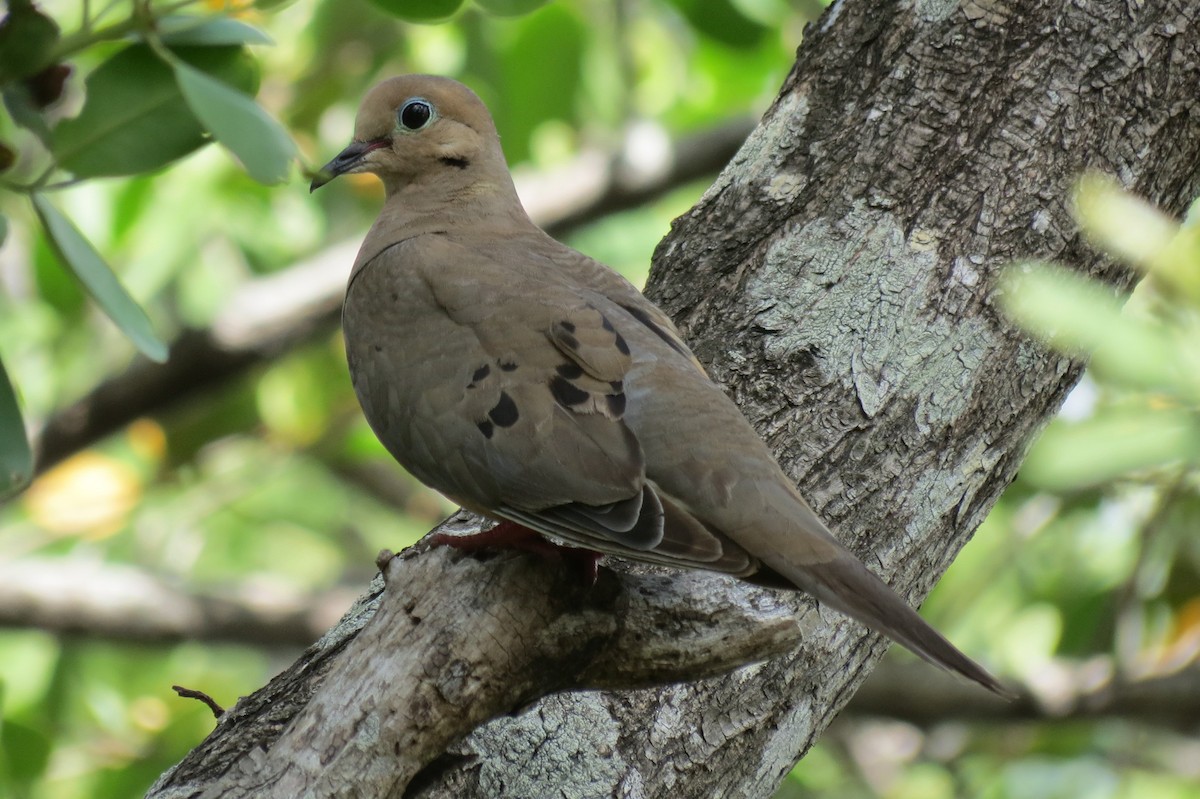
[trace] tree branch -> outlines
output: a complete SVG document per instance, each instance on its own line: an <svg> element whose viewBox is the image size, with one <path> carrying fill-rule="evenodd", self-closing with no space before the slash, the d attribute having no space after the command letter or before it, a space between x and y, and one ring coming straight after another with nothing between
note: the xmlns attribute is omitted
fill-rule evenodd
<svg viewBox="0 0 1200 799"><path fill-rule="evenodd" d="M72 562L68 559L27 559L0 567L0 625L37 628L55 633L141 643L198 640L303 649L325 632L354 598L349 591L336 590L313 596L265 594L251 587L224 587L219 595L188 593L140 570L122 565ZM1074 667L1056 661L1059 677L1045 687L1020 689L1021 701L1004 703L953 676L918 663L899 664L885 659L845 707L846 714L888 716L915 724L931 725L954 720L1004 722L1117 718L1176 726L1187 724L1200 715L1200 664L1175 673L1126 681L1115 677L1111 665L1098 671L1096 660ZM678 599L683 605L640 606L643 611L664 615L623 618L624 628L670 631L673 626L686 628L655 653L635 639L611 637L592 670L579 679L584 683L608 681L620 687L635 681L655 682L646 663L690 658L693 645L735 665L764 654L745 645L791 648L799 642L790 603L779 604L780 596L751 590L742 600L767 603L756 610L769 618L767 628L750 636L736 627L746 624L745 612L725 604L726 597L705 592L706 577L676 573L664 578L605 572L603 591L611 591L610 581L644 579L659 601L674 596L671 583L695 578L701 599L693 604L690 594ZM546 578L566 585L567 594L582 592L552 565ZM724 635L743 638L742 648L725 651Z"/></svg>
<svg viewBox="0 0 1200 799"><path fill-rule="evenodd" d="M224 587L220 594L203 594L187 591L134 567L68 558L24 558L0 564L0 626L35 628L66 635L86 635L122 641L151 643L185 640L201 640L302 648L323 634L352 603L357 592L332 590L314 598L265 593L250 586Z"/></svg>
<svg viewBox="0 0 1200 799"><path fill-rule="evenodd" d="M1026 687L1020 691L1021 699L1010 703L999 702L942 672L932 673L920 664L890 665L876 670L847 706L846 712L897 718L916 725L930 726L950 721L1003 723L1016 722L1064 722L1085 719L1118 718L1191 730L1200 711L1200 664L1193 664L1181 671L1129 680L1117 676L1110 657L1072 664L1060 660L1047 665L1047 671L1057 672L1054 679L1034 689Z"/></svg>

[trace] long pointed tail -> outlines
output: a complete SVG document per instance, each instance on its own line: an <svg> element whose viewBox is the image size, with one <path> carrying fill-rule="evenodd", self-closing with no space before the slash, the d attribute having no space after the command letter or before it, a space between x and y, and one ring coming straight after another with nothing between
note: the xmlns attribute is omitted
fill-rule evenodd
<svg viewBox="0 0 1200 799"><path fill-rule="evenodd" d="M884 582L847 551L843 551L831 560L810 566L772 565L799 587L815 596L820 602L844 613L897 642L924 659L949 671L957 673L999 695L1011 699L1015 696L986 670L959 650L925 621Z"/></svg>

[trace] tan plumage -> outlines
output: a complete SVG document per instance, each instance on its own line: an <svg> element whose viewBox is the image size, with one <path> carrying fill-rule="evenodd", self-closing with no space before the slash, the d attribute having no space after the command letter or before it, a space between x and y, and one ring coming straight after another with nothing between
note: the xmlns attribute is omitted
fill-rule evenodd
<svg viewBox="0 0 1200 799"><path fill-rule="evenodd" d="M667 316L615 272L548 237L529 220L518 200L488 110L470 90L449 79L412 74L382 82L367 95L358 114L354 142L326 167L327 178L314 181L313 188L344 172L372 172L382 179L388 197L355 262L344 305L344 328L351 376L366 417L387 449L418 478L474 512L516 522L574 545L654 563L724 572L768 584L800 587L933 662L1001 693L998 681L947 642L836 540L796 491L748 423L700 366Z"/></svg>

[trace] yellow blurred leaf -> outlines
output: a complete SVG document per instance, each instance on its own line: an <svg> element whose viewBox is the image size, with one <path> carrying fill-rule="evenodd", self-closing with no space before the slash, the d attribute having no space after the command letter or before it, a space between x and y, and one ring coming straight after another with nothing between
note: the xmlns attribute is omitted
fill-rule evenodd
<svg viewBox="0 0 1200 799"><path fill-rule="evenodd" d="M123 528L130 512L140 499L143 487L137 473L129 466L115 459L98 453L87 451L70 458L35 480L23 497L27 511L35 523L49 532L65 535L76 535L94 539L110 536Z"/></svg>
<svg viewBox="0 0 1200 799"><path fill-rule="evenodd" d="M169 710L165 702L160 697L142 696L133 700L129 706L129 717L133 724L140 729L149 732L158 732L165 728L171 717Z"/></svg>
<svg viewBox="0 0 1200 799"><path fill-rule="evenodd" d="M1185 603L1177 611L1173 628L1158 658L1157 670L1164 673L1176 671L1196 661L1200 656L1200 597L1195 597Z"/></svg>
<svg viewBox="0 0 1200 799"><path fill-rule="evenodd" d="M135 421L128 426L127 433L130 447L139 458L157 464L162 462L166 455L167 441L165 432L160 424L148 418L142 418Z"/></svg>

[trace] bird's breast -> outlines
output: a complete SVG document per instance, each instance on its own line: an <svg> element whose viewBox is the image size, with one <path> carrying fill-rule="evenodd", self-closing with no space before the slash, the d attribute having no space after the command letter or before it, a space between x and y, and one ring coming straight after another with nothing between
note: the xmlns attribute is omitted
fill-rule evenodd
<svg viewBox="0 0 1200 799"><path fill-rule="evenodd" d="M474 345L473 336L439 310L427 286L414 273L380 264L364 267L349 286L343 310L343 327L348 364L353 386L368 423L391 454L420 479L435 485L443 481L429 471L435 467L446 443L435 438L449 432L443 416L459 402L466 380L455 380L465 351Z"/></svg>

